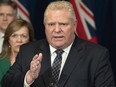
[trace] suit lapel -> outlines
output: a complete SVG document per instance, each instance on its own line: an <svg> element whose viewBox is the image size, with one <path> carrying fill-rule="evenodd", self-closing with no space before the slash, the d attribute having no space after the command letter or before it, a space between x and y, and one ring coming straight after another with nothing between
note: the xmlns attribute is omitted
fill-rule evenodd
<svg viewBox="0 0 116 87"><path fill-rule="evenodd" d="M75 68L76 67L78 66L78 62L80 61L83 51L82 52L82 47L79 41L80 40L76 38L76 39L73 44L70 51L66 61L64 67L62 71L62 73L60 77L59 82L61 84L58 84L58 87L63 87L65 84L67 80L71 74L72 72Z"/></svg>
<svg viewBox="0 0 116 87"><path fill-rule="evenodd" d="M82 41L76 37L74 42L72 46L66 61L60 77L58 87L63 87L66 83L70 76L72 72L75 68L76 67L77 67L83 53L83 46L84 48ZM40 46L40 51L38 51L43 53L42 66L40 73L40 75L42 78L45 84L45 87L48 87L52 81L51 71L51 67L50 54L49 46L47 42L45 41L46 42L42 42L42 44ZM38 85L39 87L39 83L38 81Z"/></svg>

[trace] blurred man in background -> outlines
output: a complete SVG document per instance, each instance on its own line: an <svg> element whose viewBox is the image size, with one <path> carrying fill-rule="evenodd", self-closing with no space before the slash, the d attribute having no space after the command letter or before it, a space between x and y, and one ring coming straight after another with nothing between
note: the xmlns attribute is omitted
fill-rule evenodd
<svg viewBox="0 0 116 87"><path fill-rule="evenodd" d="M17 9L17 4L16 6L15 2L11 1L0 1L0 54L1 52L2 46L4 38L3 39L4 35L4 34L8 25L15 19L16 19Z"/></svg>

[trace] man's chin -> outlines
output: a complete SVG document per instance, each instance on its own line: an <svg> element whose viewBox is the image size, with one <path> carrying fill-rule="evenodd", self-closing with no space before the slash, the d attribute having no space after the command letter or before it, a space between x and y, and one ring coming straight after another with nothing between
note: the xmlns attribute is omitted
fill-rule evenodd
<svg viewBox="0 0 116 87"><path fill-rule="evenodd" d="M56 43L53 45L57 48L60 48L65 45L61 43Z"/></svg>
<svg viewBox="0 0 116 87"><path fill-rule="evenodd" d="M7 28L7 26L5 26L3 27L0 28L5 31Z"/></svg>

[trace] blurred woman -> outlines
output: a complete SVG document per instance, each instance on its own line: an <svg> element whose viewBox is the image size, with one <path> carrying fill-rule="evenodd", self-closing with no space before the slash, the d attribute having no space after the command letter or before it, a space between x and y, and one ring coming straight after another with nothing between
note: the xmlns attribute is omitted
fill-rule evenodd
<svg viewBox="0 0 116 87"><path fill-rule="evenodd" d="M17 55L17 54L19 51L21 45L29 42L34 40L34 31L31 24L25 21L26 20L19 19L14 20L12 23L9 24L8 28L7 28L5 33L3 45L1 54L0 55L0 87L1 87L1 80L3 76L9 68L15 61L15 59Z"/></svg>

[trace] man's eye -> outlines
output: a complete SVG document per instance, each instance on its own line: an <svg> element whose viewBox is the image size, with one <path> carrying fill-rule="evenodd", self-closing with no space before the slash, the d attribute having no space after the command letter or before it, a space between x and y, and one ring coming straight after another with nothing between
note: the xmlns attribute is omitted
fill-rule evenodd
<svg viewBox="0 0 116 87"><path fill-rule="evenodd" d="M48 26L55 26L53 25L55 24L52 23L48 24Z"/></svg>
<svg viewBox="0 0 116 87"><path fill-rule="evenodd" d="M65 23L61 24L64 25L68 25Z"/></svg>
<svg viewBox="0 0 116 87"><path fill-rule="evenodd" d="M12 17L14 15L12 14L8 14L6 15Z"/></svg>
<svg viewBox="0 0 116 87"><path fill-rule="evenodd" d="M0 16L2 16L4 15L0 13Z"/></svg>
<svg viewBox="0 0 116 87"><path fill-rule="evenodd" d="M62 23L59 25L63 26L67 26L69 24L67 23Z"/></svg>

